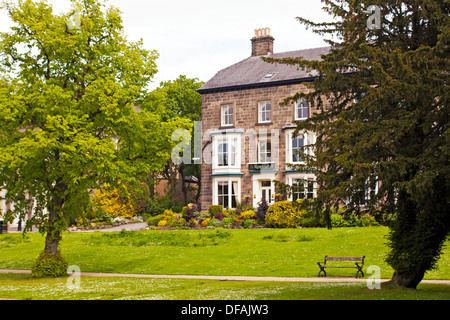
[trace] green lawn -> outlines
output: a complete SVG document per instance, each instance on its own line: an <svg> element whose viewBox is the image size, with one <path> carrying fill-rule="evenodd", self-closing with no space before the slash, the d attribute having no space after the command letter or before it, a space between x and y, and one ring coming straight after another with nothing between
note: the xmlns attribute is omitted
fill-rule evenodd
<svg viewBox="0 0 450 320"><path fill-rule="evenodd" d="M79 266L82 272L106 272L152 274L221 275L299 277L316 277L318 272L317 261L323 260L324 255L334 256L366 256L365 267L376 265L381 268L381 278L390 278L393 271L383 260L387 251L385 236L389 230L384 227L369 227L365 228L337 228L330 230L318 228L304 229L259 229L211 230L181 230L169 231L153 230L134 232L123 232L65 233L61 245L63 254L71 264ZM44 238L41 234L33 233L23 238L21 234L12 234L0 235L0 269L30 269L31 264L43 248ZM425 279L450 279L450 251L447 245L436 269L426 274ZM355 271L351 269L334 269L329 272L329 276L354 276Z"/></svg>
<svg viewBox="0 0 450 320"><path fill-rule="evenodd" d="M0 298L35 300L173 300L450 300L450 285L420 284L417 290L412 290L382 286L382 290L369 290L364 283L307 283L222 281L210 280L159 279L112 277L97 277L83 276L80 280L80 288L71 290L67 286L68 277L56 278L32 279L30 275L20 274L0 274Z"/></svg>

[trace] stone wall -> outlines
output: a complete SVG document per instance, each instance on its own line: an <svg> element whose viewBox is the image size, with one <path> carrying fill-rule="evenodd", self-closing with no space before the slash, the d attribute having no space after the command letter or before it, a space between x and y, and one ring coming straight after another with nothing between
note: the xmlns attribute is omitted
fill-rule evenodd
<svg viewBox="0 0 450 320"><path fill-rule="evenodd" d="M275 160L277 167L276 179L284 182L284 176L286 152L285 133L282 128L294 127L296 123L294 119L294 103L292 102L284 106L279 105L286 98L298 92L307 93L309 89L301 84L288 85L233 91L202 94L202 148L204 146L202 166L201 200L202 210L207 210L212 203L212 166L210 161L204 161L211 158L211 144L207 145L210 137L207 131L227 129L244 129L245 141L240 149L245 151L241 163L241 170L243 174L241 186L241 197L245 195L253 195L252 188L252 176L248 169L248 163L257 160L257 145L248 132L255 132L259 134L273 133L272 140L279 140L279 147L276 151L272 145L272 157L279 158ZM258 124L258 105L259 101L271 101L271 123ZM221 127L221 105L233 104L233 113L234 119L233 126ZM317 111L310 108L310 114Z"/></svg>

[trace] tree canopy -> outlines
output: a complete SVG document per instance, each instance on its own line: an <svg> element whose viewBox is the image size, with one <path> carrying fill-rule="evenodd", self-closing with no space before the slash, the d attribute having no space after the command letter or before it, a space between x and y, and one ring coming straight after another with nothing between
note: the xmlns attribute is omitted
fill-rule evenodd
<svg viewBox="0 0 450 320"><path fill-rule="evenodd" d="M0 34L0 160L0 189L7 190L5 198L14 203L14 209L5 214L8 221L24 213L31 204L27 194L32 195L36 201L33 216L27 223L39 225L40 231L47 234L45 251L56 254L62 230L66 222L65 217L76 208L80 201L87 198L91 190L106 184L120 188L120 182L132 180L141 174L160 169L165 163L174 145L170 138L176 128L191 128L188 120L164 118L164 114L137 107L147 99L149 94L147 86L157 71L156 62L159 53L144 48L142 41L129 42L124 33L120 11L97 0L72 1L77 10L60 15L54 14L51 6L44 2L25 0L15 4L7 3L2 7L8 14L14 25L9 32ZM79 23L67 24L75 13Z"/></svg>

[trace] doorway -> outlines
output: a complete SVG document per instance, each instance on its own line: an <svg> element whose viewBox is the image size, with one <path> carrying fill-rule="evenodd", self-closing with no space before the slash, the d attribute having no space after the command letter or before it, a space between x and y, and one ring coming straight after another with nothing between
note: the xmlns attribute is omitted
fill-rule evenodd
<svg viewBox="0 0 450 320"><path fill-rule="evenodd" d="M268 204L270 204L272 200L272 194L271 181L269 180L267 181L261 181L261 200L264 199L265 199Z"/></svg>

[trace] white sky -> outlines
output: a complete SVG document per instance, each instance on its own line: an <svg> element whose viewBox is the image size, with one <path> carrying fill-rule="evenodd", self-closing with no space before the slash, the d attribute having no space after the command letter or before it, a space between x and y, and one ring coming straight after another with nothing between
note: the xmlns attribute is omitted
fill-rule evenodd
<svg viewBox="0 0 450 320"><path fill-rule="evenodd" d="M174 80L181 74L207 82L217 71L251 56L251 38L254 34L254 29L269 27L274 38L274 52L280 52L325 46L323 38L313 33L298 22L295 17L300 16L318 22L331 19L321 10L322 6L321 0L231 0L225 1L203 0L109 0L108 4L119 8L123 12L124 29L130 41L136 41L142 38L147 49L156 49L161 57L157 60L158 72L150 89L157 87L161 81ZM70 0L47 0L53 7L56 14L69 11L71 7ZM0 11L0 32L7 32L11 24L5 12Z"/></svg>

